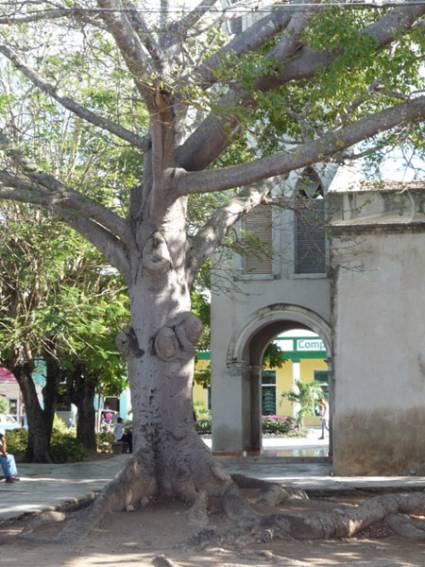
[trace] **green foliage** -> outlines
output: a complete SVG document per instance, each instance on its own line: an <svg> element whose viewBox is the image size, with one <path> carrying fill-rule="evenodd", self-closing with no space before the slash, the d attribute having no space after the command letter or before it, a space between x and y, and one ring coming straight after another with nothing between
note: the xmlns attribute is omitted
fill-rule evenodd
<svg viewBox="0 0 425 567"><path fill-rule="evenodd" d="M211 434L212 430L212 420L210 411L208 410L202 402L194 402L193 406L196 417L196 422L195 427L197 432L204 435Z"/></svg>
<svg viewBox="0 0 425 567"><path fill-rule="evenodd" d="M23 428L18 429L10 430L9 429L6 433L7 450L12 454L21 456L25 454L28 442L28 431Z"/></svg>
<svg viewBox="0 0 425 567"><path fill-rule="evenodd" d="M3 397L0 397L0 414L8 414L9 410L9 403L7 399Z"/></svg>
<svg viewBox="0 0 425 567"><path fill-rule="evenodd" d="M203 331L200 339L198 343L198 350L207 350L210 348L211 336L211 307L210 302L207 296L208 291L204 289L200 290L194 288L191 293L192 307L193 313L200 319L203 325ZM206 265L204 269L209 269Z"/></svg>
<svg viewBox="0 0 425 567"><path fill-rule="evenodd" d="M56 417L52 434L50 452L53 462L58 463L73 462L80 461L86 456L86 450L78 440L66 428L62 421ZM8 451L12 454L22 456L25 454L28 442L28 431L23 428L9 431L6 434L6 438Z"/></svg>
<svg viewBox="0 0 425 567"><path fill-rule="evenodd" d="M117 275L108 273L98 252L75 233L53 219L48 213L36 211L33 207L0 203L0 214L3 219L0 229L0 351L3 360L16 360L19 352L31 352L33 356L43 357L45 351L54 353L58 359L64 376L71 374L76 364L83 365L86 376L97 376L98 390L114 394L121 391L126 381L125 362L115 346L115 336L128 320L128 299L122 281ZM38 221L35 228L34 220Z"/></svg>
<svg viewBox="0 0 425 567"><path fill-rule="evenodd" d="M112 453L112 445L115 441L114 436L112 432L100 432L96 434L96 439L97 451L100 453Z"/></svg>
<svg viewBox="0 0 425 567"><path fill-rule="evenodd" d="M282 435L287 434L296 430L297 426L296 420L292 417L272 416L262 416L262 432L266 434L275 435Z"/></svg>
<svg viewBox="0 0 425 567"><path fill-rule="evenodd" d="M193 405L194 410L196 417L197 421L198 420L206 419L211 417L210 411L205 407L205 404L199 401L195 401Z"/></svg>
<svg viewBox="0 0 425 567"><path fill-rule="evenodd" d="M295 384L295 391L287 392L282 392L282 398L286 399L294 403L299 404L299 410L296 418L298 426L302 427L305 416L314 416L316 407L320 399L323 399L323 391L321 383L317 381L306 382L302 382L298 380Z"/></svg>
<svg viewBox="0 0 425 567"><path fill-rule="evenodd" d="M82 444L72 435L69 433L63 433L53 429L50 448L50 454L54 463L61 463L82 461L86 454L86 450Z"/></svg>
<svg viewBox="0 0 425 567"><path fill-rule="evenodd" d="M211 417L207 418L208 417L204 417L196 421L196 431L200 434L204 435L211 434L212 430L212 421Z"/></svg>
<svg viewBox="0 0 425 567"><path fill-rule="evenodd" d="M200 367L195 367L194 375L194 379L195 383L203 387L204 388L208 388L211 384L211 365L210 364ZM195 363L197 359L195 355Z"/></svg>
<svg viewBox="0 0 425 567"><path fill-rule="evenodd" d="M267 347L265 352L263 356L263 365L267 365L268 368L280 368L284 363L283 355L283 351L278 344L271 342Z"/></svg>
<svg viewBox="0 0 425 567"><path fill-rule="evenodd" d="M69 429L63 420L56 414L54 415L53 426L53 430L58 433L64 435L70 433Z"/></svg>

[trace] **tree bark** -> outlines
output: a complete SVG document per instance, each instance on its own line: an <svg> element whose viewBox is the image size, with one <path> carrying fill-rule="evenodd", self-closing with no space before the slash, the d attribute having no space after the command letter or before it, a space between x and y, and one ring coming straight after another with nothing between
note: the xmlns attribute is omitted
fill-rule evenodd
<svg viewBox="0 0 425 567"><path fill-rule="evenodd" d="M78 363L72 374L72 382L70 385L70 397L72 402L76 405L78 410L77 417L77 440L81 442L84 447L90 452L96 452L97 447L95 429L95 417L94 400L97 381L94 377L84 372L84 366Z"/></svg>
<svg viewBox="0 0 425 567"><path fill-rule="evenodd" d="M42 409L39 402L34 382L32 378L33 364L28 363L21 366L14 366L12 370L18 382L24 399L26 414L28 421L28 443L25 460L29 462L33 462L46 463L51 462L49 451L49 437L44 418Z"/></svg>
<svg viewBox="0 0 425 567"><path fill-rule="evenodd" d="M53 427L54 417L56 409L57 390L60 379L60 367L57 358L50 352L45 351L43 357L46 364L46 383L42 391L43 397L43 415L48 437L50 442Z"/></svg>

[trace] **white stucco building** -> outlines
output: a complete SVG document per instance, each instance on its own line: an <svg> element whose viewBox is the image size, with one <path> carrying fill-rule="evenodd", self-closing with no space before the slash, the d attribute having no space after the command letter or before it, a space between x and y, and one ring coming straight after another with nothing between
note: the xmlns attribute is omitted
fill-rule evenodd
<svg viewBox="0 0 425 567"><path fill-rule="evenodd" d="M281 332L295 328L312 330L324 340L328 355L331 410L331 441L330 454L335 472L341 474L408 474L425 472L425 335L425 294L423 290L425 263L425 182L411 181L417 170L407 175L404 167L397 171L397 160L390 156L381 168L383 178L374 182L366 181L359 163L355 168L325 169L310 169L292 176L285 185L285 194L294 202L294 209L258 209L245 225L258 235L270 255L261 258L233 256L217 263L216 287L212 301L212 378L213 450L220 454L256 453L261 450L260 406L261 368L262 355L269 342ZM221 270L226 272L226 292L221 289Z"/></svg>

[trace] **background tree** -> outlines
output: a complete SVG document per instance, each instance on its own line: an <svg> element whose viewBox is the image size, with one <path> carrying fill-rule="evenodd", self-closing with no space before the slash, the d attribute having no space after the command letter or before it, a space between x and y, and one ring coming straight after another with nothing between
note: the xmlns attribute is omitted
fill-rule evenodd
<svg viewBox="0 0 425 567"><path fill-rule="evenodd" d="M100 394L119 395L126 385L126 370L124 362L115 344L116 335L128 317L127 297L118 278L109 274L96 274L95 279L92 272L86 270L85 276L86 280L85 284L74 282L74 286L65 291L67 306L58 315L58 326L56 330L57 357L60 365L60 370L66 381L69 400L77 406L77 438L88 451L96 451L95 421L96 417L94 401L96 393Z"/></svg>
<svg viewBox="0 0 425 567"><path fill-rule="evenodd" d="M49 448L55 405L57 382L56 363L52 349L50 322L45 316L45 309L55 298L63 280L64 268L64 258L75 251L68 244L60 227L52 222L49 214L24 206L11 204L6 207L3 202L0 212L2 220L0 224L0 346L2 364L8 368L16 377L24 400L29 428L29 442L26 459L42 462L50 461ZM32 375L38 361L42 356L46 359L46 383L43 389L43 404L40 405ZM37 223L37 230L34 229L34 219Z"/></svg>
<svg viewBox="0 0 425 567"><path fill-rule="evenodd" d="M230 477L217 465L193 429L192 402L193 354L203 329L199 319L191 313L190 289L199 270L240 218L262 202L285 201L271 190L292 171L330 159L344 159L346 150L366 139L381 147L402 138L420 145L425 106L421 73L417 72L424 53L423 22L424 4L374 10L330 8L320 1L299 7L290 2L269 7L246 29L234 36L223 33L223 17L239 15L214 0L204 0L192 10L184 7L179 13L164 1L156 11L129 0L74 0L21 4L12 0L1 8L3 66L8 74L26 79L29 88L17 97L22 108L55 109L57 122L73 125L61 138L66 150L60 163L40 153L38 142L49 138L49 128L38 134L24 112L18 129L13 116L3 113L0 148L3 153L0 196L46 207L95 245L124 277L130 295L131 325L117 337L120 350L127 358L132 395L136 454L122 473L103 493L93 508L92 524L107 510L115 510L156 492L193 501L205 494L222 498L230 506L238 501ZM96 183L79 183L91 155L96 162L98 143L107 139L113 163L118 153L117 183L107 175L111 167L100 164ZM214 210L198 230L187 224L187 212L191 199L208 194ZM68 175L66 156L80 127L93 145L74 158L72 175ZM133 183L124 175L126 150L139 168Z"/></svg>
<svg viewBox="0 0 425 567"><path fill-rule="evenodd" d="M105 384L117 388L123 385L124 365L114 342L116 334L129 314L121 279L107 271L101 258L94 248L53 220L50 215L25 206L3 205L0 212L3 221L0 227L0 281L2 302L0 306L0 349L2 361L16 376L24 398L29 428L29 444L26 459L40 462L50 460L49 450L59 382L67 376L73 401L79 409L76 435L86 448L92 450L96 448L93 398L95 391ZM39 402L32 375L37 363L42 360L45 364L45 384L42 390L43 404Z"/></svg>

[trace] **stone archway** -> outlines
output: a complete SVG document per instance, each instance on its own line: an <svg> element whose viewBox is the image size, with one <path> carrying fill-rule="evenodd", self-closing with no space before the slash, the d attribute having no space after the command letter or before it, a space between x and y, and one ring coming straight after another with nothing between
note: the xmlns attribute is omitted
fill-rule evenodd
<svg viewBox="0 0 425 567"><path fill-rule="evenodd" d="M260 399L262 363L263 354L269 343L273 338L283 332L296 328L310 330L318 334L324 341L328 355L328 360L331 396L333 396L332 353L332 337L330 325L321 317L313 311L296 305L280 304L274 304L262 308L253 313L243 327L232 338L227 353L227 365L230 375L241 374L242 390L242 438L243 451L253 454L261 452L261 399ZM331 452L332 441L330 441L330 456ZM331 405L331 423L333 410Z"/></svg>

